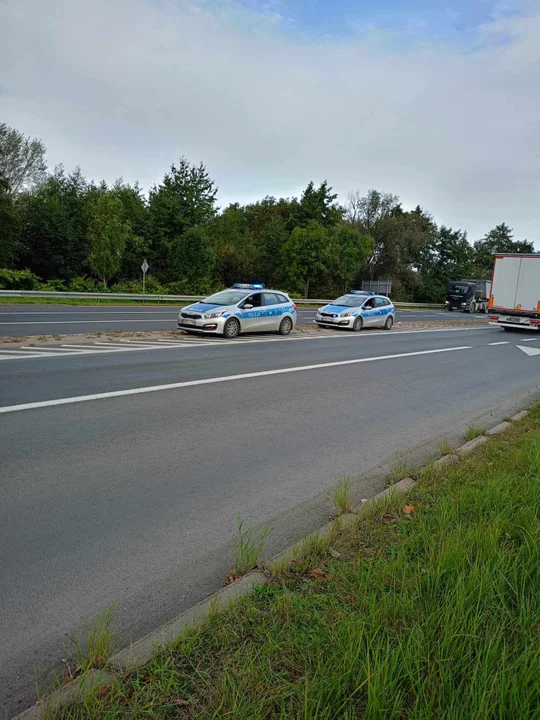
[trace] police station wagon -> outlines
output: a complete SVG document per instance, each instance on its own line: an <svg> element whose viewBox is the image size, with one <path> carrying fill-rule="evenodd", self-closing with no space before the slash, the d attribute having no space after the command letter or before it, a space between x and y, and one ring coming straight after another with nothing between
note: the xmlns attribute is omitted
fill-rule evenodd
<svg viewBox="0 0 540 720"><path fill-rule="evenodd" d="M391 329L395 321L395 308L388 297L376 295L372 292L352 290L351 292L340 297L331 303L319 309L316 316L316 323L321 326L342 328L359 331L366 327L382 327L387 330Z"/></svg>
<svg viewBox="0 0 540 720"><path fill-rule="evenodd" d="M236 338L240 333L272 331L278 332L282 335L288 335L296 325L297 317L296 306L287 294L281 291L267 289L261 284L235 284L232 288L226 289L211 296L202 301L183 308L178 316L178 328L186 332L206 333L222 335L228 338Z"/></svg>

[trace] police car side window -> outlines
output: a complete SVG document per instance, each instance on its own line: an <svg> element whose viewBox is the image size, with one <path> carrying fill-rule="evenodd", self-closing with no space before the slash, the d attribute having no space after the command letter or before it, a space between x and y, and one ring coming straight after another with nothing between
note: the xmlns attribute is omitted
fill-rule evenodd
<svg viewBox="0 0 540 720"><path fill-rule="evenodd" d="M243 302L242 307L248 304L253 306L255 308L262 306L262 293L257 293L247 297Z"/></svg>
<svg viewBox="0 0 540 720"><path fill-rule="evenodd" d="M288 298L282 295L278 294L277 295L277 296L279 304L286 304L290 302Z"/></svg>
<svg viewBox="0 0 540 720"><path fill-rule="evenodd" d="M381 307L386 305L387 304L385 300L382 298L376 298L375 301L375 306L377 307Z"/></svg>
<svg viewBox="0 0 540 720"><path fill-rule="evenodd" d="M265 291L264 296L264 306L279 304L279 300L277 295L273 293L266 293Z"/></svg>
<svg viewBox="0 0 540 720"><path fill-rule="evenodd" d="M374 306L374 300L372 299L367 301L366 302L363 307L365 309L372 309Z"/></svg>

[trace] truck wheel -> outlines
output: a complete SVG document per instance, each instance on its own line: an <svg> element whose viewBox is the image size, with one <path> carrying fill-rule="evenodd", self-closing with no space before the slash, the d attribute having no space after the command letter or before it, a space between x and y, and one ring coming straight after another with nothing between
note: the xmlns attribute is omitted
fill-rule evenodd
<svg viewBox="0 0 540 720"><path fill-rule="evenodd" d="M449 312L453 312L454 310L454 308L450 306L448 308Z"/></svg>
<svg viewBox="0 0 540 720"><path fill-rule="evenodd" d="M471 314L474 314L476 311L476 304L475 302L471 302L467 310L465 311Z"/></svg>

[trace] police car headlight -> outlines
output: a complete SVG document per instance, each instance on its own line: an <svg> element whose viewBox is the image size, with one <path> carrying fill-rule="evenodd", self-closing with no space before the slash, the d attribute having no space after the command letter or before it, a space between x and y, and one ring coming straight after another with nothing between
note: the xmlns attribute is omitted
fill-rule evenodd
<svg viewBox="0 0 540 720"><path fill-rule="evenodd" d="M203 318L206 319L215 319L221 317L224 313L226 311L218 311L220 312L216 312L203 315Z"/></svg>
<svg viewBox="0 0 540 720"><path fill-rule="evenodd" d="M341 318L350 317L350 312L348 311L344 312L343 311L340 315Z"/></svg>

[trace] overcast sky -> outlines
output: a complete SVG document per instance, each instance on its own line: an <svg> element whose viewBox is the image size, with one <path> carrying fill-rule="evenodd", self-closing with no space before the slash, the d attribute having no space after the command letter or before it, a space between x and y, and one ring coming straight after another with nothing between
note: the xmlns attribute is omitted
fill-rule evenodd
<svg viewBox="0 0 540 720"><path fill-rule="evenodd" d="M138 180L147 190L181 154L196 164L202 160L219 186L219 204L298 194L311 179L318 183L326 178L344 200L348 190L375 188L400 195L406 208L420 203L438 222L468 231L471 242L502 221L514 227L516 238L530 238L540 248L540 0L497 3L487 0L322 0L0 0L0 120L46 142L49 167L62 161L69 171L78 164L88 178Z"/></svg>

